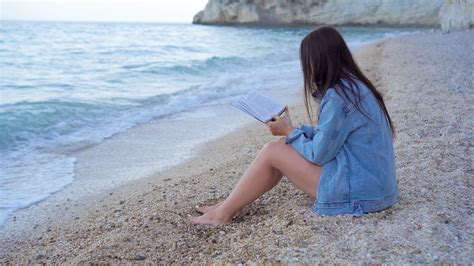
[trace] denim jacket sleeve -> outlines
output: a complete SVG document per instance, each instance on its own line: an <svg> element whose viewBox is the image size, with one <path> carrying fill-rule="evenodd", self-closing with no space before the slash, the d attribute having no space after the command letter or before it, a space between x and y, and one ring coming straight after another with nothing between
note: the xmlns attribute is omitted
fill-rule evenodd
<svg viewBox="0 0 474 266"><path fill-rule="evenodd" d="M315 129L308 125L303 125L299 128L295 128L286 138L286 143L291 145L306 159L311 162L319 165L323 165L334 159L344 143L351 130L352 124L351 118L347 115L344 109L344 101L331 95L321 102L320 113L320 118Z"/></svg>

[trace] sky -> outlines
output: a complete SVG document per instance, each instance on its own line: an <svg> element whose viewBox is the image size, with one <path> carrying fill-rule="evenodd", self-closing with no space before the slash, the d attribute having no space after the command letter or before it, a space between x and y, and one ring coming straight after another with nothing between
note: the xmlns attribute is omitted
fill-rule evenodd
<svg viewBox="0 0 474 266"><path fill-rule="evenodd" d="M74 21L106 21L129 22L191 22L194 15L205 7L207 0L0 0L0 20L7 20Z"/></svg>

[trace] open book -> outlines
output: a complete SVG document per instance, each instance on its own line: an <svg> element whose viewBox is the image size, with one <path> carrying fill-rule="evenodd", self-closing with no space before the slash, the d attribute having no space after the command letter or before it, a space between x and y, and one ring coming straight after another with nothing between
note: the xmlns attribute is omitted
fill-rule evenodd
<svg viewBox="0 0 474 266"><path fill-rule="evenodd" d="M271 120L274 115L280 115L284 112L285 106L255 90L253 90L233 102L232 101L232 105L238 109L244 112L262 122L266 123Z"/></svg>

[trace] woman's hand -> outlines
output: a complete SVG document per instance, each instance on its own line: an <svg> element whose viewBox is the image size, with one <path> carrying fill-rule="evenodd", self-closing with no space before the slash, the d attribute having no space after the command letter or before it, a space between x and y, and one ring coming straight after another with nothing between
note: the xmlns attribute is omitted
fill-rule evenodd
<svg viewBox="0 0 474 266"><path fill-rule="evenodd" d="M273 120L266 123L273 136L288 136L294 128L291 121L290 114L288 108L288 106L285 106L284 115L285 116L281 117L277 115L273 116Z"/></svg>

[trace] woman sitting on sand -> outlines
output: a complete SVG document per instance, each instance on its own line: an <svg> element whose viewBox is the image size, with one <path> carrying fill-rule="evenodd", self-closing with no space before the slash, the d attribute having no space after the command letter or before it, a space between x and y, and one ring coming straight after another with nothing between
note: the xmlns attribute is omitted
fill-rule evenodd
<svg viewBox="0 0 474 266"><path fill-rule="evenodd" d="M318 124L315 128L305 124L298 128L293 127L287 106L283 117L277 116L266 124L274 136L286 136L276 141L267 143L263 148L227 198L223 201L211 206L196 207L197 211L204 215L190 218L191 223L216 225L230 223L235 215L248 205L278 184L284 175L296 186L315 200L312 210L321 215L351 214L356 216L384 209L395 203L398 193L395 172L393 141L394 131L392 122L381 95L361 71L355 62L342 36L333 27L321 27L309 33L302 41L300 48L300 59L304 76L305 104L311 121L311 97L320 103Z"/></svg>

